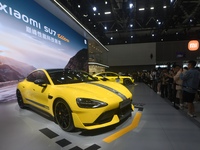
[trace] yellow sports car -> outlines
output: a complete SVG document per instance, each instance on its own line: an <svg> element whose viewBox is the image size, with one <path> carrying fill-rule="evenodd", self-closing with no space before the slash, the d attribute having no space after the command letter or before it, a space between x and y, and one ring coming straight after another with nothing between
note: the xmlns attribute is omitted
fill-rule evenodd
<svg viewBox="0 0 200 150"><path fill-rule="evenodd" d="M100 128L112 125L117 123L124 119L129 117L134 107L132 104L132 95L128 89L124 86L120 84L112 82L99 81L87 73L79 71L70 70L64 69L38 69L29 74L26 79L18 83L16 94L18 103L20 108L33 107L52 116L55 121L62 129L66 131L70 131L76 128L87 129L87 130Z"/></svg>
<svg viewBox="0 0 200 150"><path fill-rule="evenodd" d="M134 83L134 79L132 77L128 76L119 75L119 74L112 72L103 72L95 74L92 76L100 80L107 81L107 80L109 81L118 82L125 85L129 85Z"/></svg>

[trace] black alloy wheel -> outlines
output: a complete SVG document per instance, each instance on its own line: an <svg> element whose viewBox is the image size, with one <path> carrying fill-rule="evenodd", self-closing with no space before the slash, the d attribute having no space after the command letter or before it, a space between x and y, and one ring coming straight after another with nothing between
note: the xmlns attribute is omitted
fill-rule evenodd
<svg viewBox="0 0 200 150"><path fill-rule="evenodd" d="M20 91L18 89L16 92L17 100L18 104L21 109L25 108L24 101L23 103L23 98Z"/></svg>
<svg viewBox="0 0 200 150"><path fill-rule="evenodd" d="M131 85L132 83L133 82L129 79L124 79L123 82L124 85Z"/></svg>
<svg viewBox="0 0 200 150"><path fill-rule="evenodd" d="M72 131L74 128L73 120L72 118L71 111L68 105L65 101L61 100L60 100L56 102L54 109L54 113L56 124L57 122L59 126L65 131Z"/></svg>

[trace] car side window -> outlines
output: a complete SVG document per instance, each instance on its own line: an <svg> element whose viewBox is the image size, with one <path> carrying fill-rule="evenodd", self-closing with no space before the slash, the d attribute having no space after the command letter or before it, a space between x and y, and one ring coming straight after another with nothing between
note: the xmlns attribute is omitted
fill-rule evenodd
<svg viewBox="0 0 200 150"><path fill-rule="evenodd" d="M111 73L107 73L107 76L118 76L115 74Z"/></svg>
<svg viewBox="0 0 200 150"><path fill-rule="evenodd" d="M112 75L110 73L106 73L106 77L107 75L108 77Z"/></svg>
<svg viewBox="0 0 200 150"><path fill-rule="evenodd" d="M106 75L103 73L99 74L96 76L104 77Z"/></svg>
<svg viewBox="0 0 200 150"><path fill-rule="evenodd" d="M104 73L103 72L102 77L106 77L107 75L108 74Z"/></svg>
<svg viewBox="0 0 200 150"><path fill-rule="evenodd" d="M27 77L27 81L32 82L33 82L37 79L43 79L47 85L48 84L50 83L44 72L40 70L39 70L37 71L36 71L32 73Z"/></svg>
<svg viewBox="0 0 200 150"><path fill-rule="evenodd" d="M36 75L36 79L40 79L44 80L45 83L48 84L50 83L46 75L43 71L39 70L40 71L37 71Z"/></svg>
<svg viewBox="0 0 200 150"><path fill-rule="evenodd" d="M32 82L34 82L36 79L36 71L28 75L27 80L27 81Z"/></svg>

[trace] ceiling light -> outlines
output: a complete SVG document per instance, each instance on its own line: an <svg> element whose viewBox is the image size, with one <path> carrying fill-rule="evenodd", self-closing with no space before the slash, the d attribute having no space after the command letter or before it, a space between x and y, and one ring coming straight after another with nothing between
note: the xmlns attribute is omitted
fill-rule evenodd
<svg viewBox="0 0 200 150"><path fill-rule="evenodd" d="M130 9L133 8L133 3L130 3L129 6Z"/></svg>
<svg viewBox="0 0 200 150"><path fill-rule="evenodd" d="M88 17L88 15L86 14L84 14L83 17Z"/></svg>
<svg viewBox="0 0 200 150"><path fill-rule="evenodd" d="M133 24L130 24L130 27L133 27Z"/></svg>
<svg viewBox="0 0 200 150"><path fill-rule="evenodd" d="M94 15L95 17L96 13L94 13Z"/></svg>
<svg viewBox="0 0 200 150"><path fill-rule="evenodd" d="M96 25L93 26L96 27Z"/></svg>
<svg viewBox="0 0 200 150"><path fill-rule="evenodd" d="M156 35L152 33L152 37L154 37Z"/></svg>
<svg viewBox="0 0 200 150"><path fill-rule="evenodd" d="M166 7L168 6L163 6L164 9L168 8Z"/></svg>
<svg viewBox="0 0 200 150"><path fill-rule="evenodd" d="M89 18L88 21L91 21Z"/></svg>
<svg viewBox="0 0 200 150"><path fill-rule="evenodd" d="M111 41L113 38L114 37L110 37Z"/></svg>
<svg viewBox="0 0 200 150"><path fill-rule="evenodd" d="M154 7L150 7L151 10L154 10Z"/></svg>
<svg viewBox="0 0 200 150"><path fill-rule="evenodd" d="M78 8L80 8L80 5L78 5Z"/></svg>
<svg viewBox="0 0 200 150"><path fill-rule="evenodd" d="M93 11L96 11L98 9L95 7L93 7Z"/></svg>
<svg viewBox="0 0 200 150"><path fill-rule="evenodd" d="M100 15L100 13L97 14Z"/></svg>
<svg viewBox="0 0 200 150"><path fill-rule="evenodd" d="M133 36L130 37L133 38Z"/></svg>
<svg viewBox="0 0 200 150"><path fill-rule="evenodd" d="M105 4L108 4L107 0L106 2L105 0Z"/></svg>
<svg viewBox="0 0 200 150"><path fill-rule="evenodd" d="M107 30L107 27L105 25L104 29Z"/></svg>
<svg viewBox="0 0 200 150"><path fill-rule="evenodd" d="M139 11L144 11L146 9L144 8L139 8Z"/></svg>
<svg viewBox="0 0 200 150"><path fill-rule="evenodd" d="M105 15L111 14L111 12L104 12Z"/></svg>
<svg viewBox="0 0 200 150"><path fill-rule="evenodd" d="M84 43L87 44L87 40L85 39L84 38Z"/></svg>
<svg viewBox="0 0 200 150"><path fill-rule="evenodd" d="M115 30L118 31L118 29Z"/></svg>
<svg viewBox="0 0 200 150"><path fill-rule="evenodd" d="M174 0L170 0L170 1L172 4Z"/></svg>

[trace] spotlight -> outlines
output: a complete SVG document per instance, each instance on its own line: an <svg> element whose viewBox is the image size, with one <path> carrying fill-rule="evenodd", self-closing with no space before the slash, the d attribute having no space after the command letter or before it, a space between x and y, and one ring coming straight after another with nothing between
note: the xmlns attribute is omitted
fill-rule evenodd
<svg viewBox="0 0 200 150"><path fill-rule="evenodd" d="M96 11L98 9L95 7L93 7L93 11Z"/></svg>
<svg viewBox="0 0 200 150"><path fill-rule="evenodd" d="M130 9L134 8L133 7L133 3L130 3L129 6Z"/></svg>
<svg viewBox="0 0 200 150"><path fill-rule="evenodd" d="M154 7L150 7L151 10L154 10Z"/></svg>

